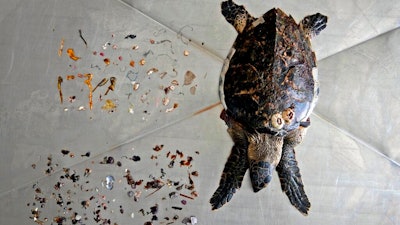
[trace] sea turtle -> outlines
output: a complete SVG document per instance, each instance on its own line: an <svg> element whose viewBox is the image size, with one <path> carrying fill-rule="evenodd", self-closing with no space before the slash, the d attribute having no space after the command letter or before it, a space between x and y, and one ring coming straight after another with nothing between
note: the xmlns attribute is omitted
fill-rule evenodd
<svg viewBox="0 0 400 225"><path fill-rule="evenodd" d="M228 131L234 143L222 174L219 186L210 200L213 210L220 208L231 199L236 190L240 188L245 172L249 169L253 191L257 192L267 186L271 179L275 168L281 181L281 187L288 197L292 205L306 216L310 207L310 203L304 189L296 159L294 147L301 142L310 123L309 117L316 103L319 91L315 55L311 48L310 39L318 34L326 27L327 17L319 13L305 17L298 25L292 17L277 8L273 8L259 18L252 17L242 5L238 5L230 0L222 2L221 7L222 13L227 21L236 29L238 35L229 54L226 59L221 73L220 88L220 97L225 109L221 112L221 117L228 126Z"/></svg>

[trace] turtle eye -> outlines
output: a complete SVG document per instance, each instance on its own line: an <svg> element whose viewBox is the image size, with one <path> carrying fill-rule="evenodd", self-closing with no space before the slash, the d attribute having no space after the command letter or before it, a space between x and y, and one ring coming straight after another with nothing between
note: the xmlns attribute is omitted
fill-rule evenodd
<svg viewBox="0 0 400 225"><path fill-rule="evenodd" d="M292 121L295 115L294 111L292 110L294 109L288 108L282 112L282 117L286 124L290 124Z"/></svg>
<svg viewBox="0 0 400 225"><path fill-rule="evenodd" d="M274 128L281 129L284 125L284 121L281 114L279 113L275 113L277 114L272 115L271 119L271 123Z"/></svg>

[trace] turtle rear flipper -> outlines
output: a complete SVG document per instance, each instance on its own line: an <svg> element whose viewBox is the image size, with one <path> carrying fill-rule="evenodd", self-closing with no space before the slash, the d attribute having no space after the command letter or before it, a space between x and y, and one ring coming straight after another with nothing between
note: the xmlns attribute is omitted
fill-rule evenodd
<svg viewBox="0 0 400 225"><path fill-rule="evenodd" d="M304 31L311 37L313 37L319 34L322 30L326 28L328 19L328 17L318 13L308 16L306 16L300 23Z"/></svg>
<svg viewBox="0 0 400 225"><path fill-rule="evenodd" d="M292 205L298 209L302 214L307 215L309 209L311 205L305 192L299 169L296 162L294 146L301 142L302 137L305 131L304 128L300 127L291 134L288 135L288 139L285 139L282 151L282 156L276 170L280 179L282 191L287 195Z"/></svg>
<svg viewBox="0 0 400 225"><path fill-rule="evenodd" d="M230 156L229 156L224 168L219 185L217 189L210 200L211 205L213 211L221 207L225 204L230 201L237 189L241 187L242 180L248 168L247 149L245 148L238 147L238 145L234 145L232 148Z"/></svg>

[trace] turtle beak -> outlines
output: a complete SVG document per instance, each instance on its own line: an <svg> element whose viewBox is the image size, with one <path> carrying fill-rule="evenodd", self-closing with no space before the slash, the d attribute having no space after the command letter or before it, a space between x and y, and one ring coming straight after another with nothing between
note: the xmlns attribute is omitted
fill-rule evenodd
<svg viewBox="0 0 400 225"><path fill-rule="evenodd" d="M266 187L271 180L272 178L272 171L274 170L275 166L268 162L262 161L260 161L250 160L250 176L252 184L253 190L255 192L257 192Z"/></svg>

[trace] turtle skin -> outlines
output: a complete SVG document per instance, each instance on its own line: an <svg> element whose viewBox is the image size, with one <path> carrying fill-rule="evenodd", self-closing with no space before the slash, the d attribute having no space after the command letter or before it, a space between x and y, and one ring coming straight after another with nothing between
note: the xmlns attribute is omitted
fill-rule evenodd
<svg viewBox="0 0 400 225"><path fill-rule="evenodd" d="M318 34L326 27L327 17L319 13L307 16L298 24L281 10L275 8L270 10L259 18L252 17L243 6L235 4L232 0L221 3L221 11L225 18L237 31L238 35L226 59L221 72L220 87L220 99L225 108L220 115L228 127L228 131L234 143L231 153L224 167L219 186L210 200L213 210L220 208L231 199L236 190L240 188L244 175L248 169L254 193L266 187L272 178L272 173L275 168L281 181L282 190L287 195L292 205L306 216L310 207L310 203L305 192L295 155L294 147L300 144L310 123L309 117L318 99L319 88L317 79L315 55L311 48L310 39Z"/></svg>

